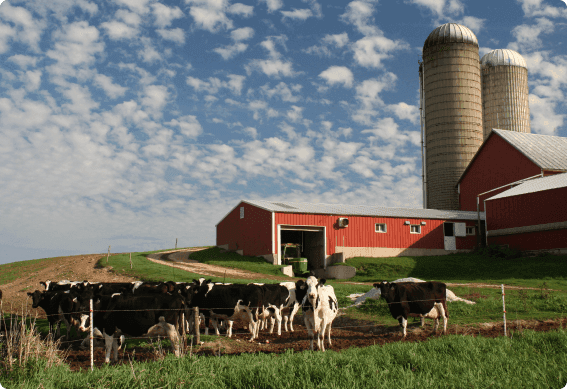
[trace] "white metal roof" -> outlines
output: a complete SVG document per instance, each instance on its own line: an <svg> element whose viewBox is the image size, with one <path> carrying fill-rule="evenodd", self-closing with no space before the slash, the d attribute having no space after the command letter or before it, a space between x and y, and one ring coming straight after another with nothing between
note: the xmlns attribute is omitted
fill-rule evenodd
<svg viewBox="0 0 567 389"><path fill-rule="evenodd" d="M394 208L378 206L362 205L331 204L315 203L299 203L283 201L249 200L241 200L244 202L266 210L271 212L294 213L320 214L333 215L356 216L397 217L428 219L463 220L477 220L477 212L461 211L424 209L406 208ZM485 215L482 211L480 215L482 221L485 219Z"/></svg>
<svg viewBox="0 0 567 389"><path fill-rule="evenodd" d="M527 68L526 62L522 56L517 52L512 50L506 49L497 49L491 51L483 56L481 60L481 64L483 67L488 66L499 66L503 65L508 66L517 66Z"/></svg>
<svg viewBox="0 0 567 389"><path fill-rule="evenodd" d="M510 143L514 147L542 169L555 170L567 170L567 138L563 137L526 133L497 129L492 130Z"/></svg>
<svg viewBox="0 0 567 389"><path fill-rule="evenodd" d="M468 28L462 25L454 23L447 23L438 27L430 33L424 44L424 49L431 46L441 43L451 43L455 42L464 43L470 43L478 46L478 42L474 33Z"/></svg>
<svg viewBox="0 0 567 389"><path fill-rule="evenodd" d="M529 193L544 191L558 188L567 187L567 173L562 173L560 174L555 174L550 176L539 178L527 181L521 184L487 199L486 201L507 197L516 196Z"/></svg>

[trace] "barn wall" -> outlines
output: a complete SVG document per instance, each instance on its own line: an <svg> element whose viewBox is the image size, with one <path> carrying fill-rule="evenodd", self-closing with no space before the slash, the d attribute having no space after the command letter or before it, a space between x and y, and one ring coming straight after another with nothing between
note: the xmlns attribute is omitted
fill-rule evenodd
<svg viewBox="0 0 567 389"><path fill-rule="evenodd" d="M476 195L504 185L541 173L541 169L506 141L496 134L492 134L473 161L466 174L462 179L460 183L460 191L459 195L460 209L464 211L476 211ZM480 198L480 212L484 211L483 200L493 196L508 189L506 188L492 192Z"/></svg>
<svg viewBox="0 0 567 389"><path fill-rule="evenodd" d="M276 229L278 224L287 225L325 226L327 233L326 239L327 255L331 255L337 252L343 252L342 246L353 248L381 248L396 249L400 248L423 249L433 249L444 250L443 220L427 219L396 218L374 217L368 216L326 215L275 213L275 219ZM476 236L456 237L457 249L473 249L476 243ZM423 221L427 224L422 227L421 234L410 234L410 225L404 225L405 220L413 224L419 224ZM345 228L340 228L336 225L339 217L349 217L349 226ZM387 223L387 233L375 233L375 223ZM476 221L454 221L449 222L465 222L467 226L474 226ZM276 242L276 250L279 250L280 242ZM336 247L342 248L336 251ZM277 240L277 235L273 238Z"/></svg>
<svg viewBox="0 0 567 389"><path fill-rule="evenodd" d="M567 187L560 188L491 200L487 201L487 211L486 216L487 220L488 230L493 230L567 221L567 209L566 205L567 193Z"/></svg>
<svg viewBox="0 0 567 389"><path fill-rule="evenodd" d="M238 206L225 217L217 226L217 246L224 245L228 245L228 250L240 250L243 255L255 256L271 254L272 249L271 240L271 230L272 226L271 219L271 212L256 207L246 203L241 202ZM244 206L244 218L240 219L240 208Z"/></svg>
<svg viewBox="0 0 567 389"><path fill-rule="evenodd" d="M534 232L511 235L507 235L492 237L488 236L488 245L508 245L510 248L517 249L524 251L539 250L548 250L559 249L563 254L567 254L567 229L563 229L559 230Z"/></svg>

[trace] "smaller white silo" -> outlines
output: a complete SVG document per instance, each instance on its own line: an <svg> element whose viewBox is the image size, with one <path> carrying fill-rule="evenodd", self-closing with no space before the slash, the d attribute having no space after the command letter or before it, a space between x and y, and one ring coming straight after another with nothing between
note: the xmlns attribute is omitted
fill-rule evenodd
<svg viewBox="0 0 567 389"><path fill-rule="evenodd" d="M481 60L482 94L483 116L483 139L487 138L493 128L527 133L531 133L529 103L528 72L526 63L523 57L515 51L507 49L498 49L485 54Z"/></svg>

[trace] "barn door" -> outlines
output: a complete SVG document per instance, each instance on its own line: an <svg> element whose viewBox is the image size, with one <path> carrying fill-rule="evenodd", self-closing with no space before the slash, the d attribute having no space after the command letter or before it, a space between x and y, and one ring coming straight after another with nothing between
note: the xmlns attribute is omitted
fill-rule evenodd
<svg viewBox="0 0 567 389"><path fill-rule="evenodd" d="M454 223L444 223L444 249L447 250L456 250L456 241L454 227Z"/></svg>

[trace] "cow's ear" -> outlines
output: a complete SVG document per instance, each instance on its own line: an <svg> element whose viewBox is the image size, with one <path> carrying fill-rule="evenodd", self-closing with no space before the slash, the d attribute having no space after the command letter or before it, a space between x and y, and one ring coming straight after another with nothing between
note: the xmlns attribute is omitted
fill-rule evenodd
<svg viewBox="0 0 567 389"><path fill-rule="evenodd" d="M380 283L374 283L373 286L375 288L379 288L380 287Z"/></svg>

